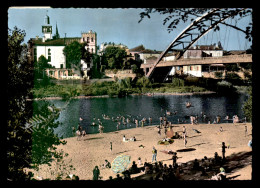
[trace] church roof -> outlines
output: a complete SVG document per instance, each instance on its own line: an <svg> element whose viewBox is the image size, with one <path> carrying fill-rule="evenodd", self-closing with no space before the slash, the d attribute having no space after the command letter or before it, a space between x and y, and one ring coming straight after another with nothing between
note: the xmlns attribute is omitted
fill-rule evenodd
<svg viewBox="0 0 260 188"><path fill-rule="evenodd" d="M72 38L65 37L67 38L62 38L47 40L44 42L43 43L42 38L32 38L31 41L34 45L39 46L64 46L74 41L78 41L78 42L80 41L80 37L70 37Z"/></svg>

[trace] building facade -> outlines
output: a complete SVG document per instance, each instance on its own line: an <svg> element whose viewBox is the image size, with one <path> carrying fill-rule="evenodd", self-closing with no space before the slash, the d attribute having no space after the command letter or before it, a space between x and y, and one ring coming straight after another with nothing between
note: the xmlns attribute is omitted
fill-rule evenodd
<svg viewBox="0 0 260 188"><path fill-rule="evenodd" d="M85 48L88 51L93 54L97 54L97 34L91 30L89 32L85 32L81 33L81 37L68 37L60 38L58 33L57 22L56 25L56 34L52 37L52 27L50 23L50 19L47 14L44 18L44 22L42 26L42 38L37 37L35 38L31 38L28 42L28 51L30 55L30 60L36 62L40 56L44 56L48 61L48 63L53 67L50 69L45 69L48 76L58 79L75 78L80 78L80 75L75 74L72 69L70 70L66 68L66 57L63 52L64 48L71 43L75 41L81 43L85 43L87 44ZM91 67L88 62L81 61L83 71L85 74L89 73ZM84 75L84 76L89 78L88 75Z"/></svg>

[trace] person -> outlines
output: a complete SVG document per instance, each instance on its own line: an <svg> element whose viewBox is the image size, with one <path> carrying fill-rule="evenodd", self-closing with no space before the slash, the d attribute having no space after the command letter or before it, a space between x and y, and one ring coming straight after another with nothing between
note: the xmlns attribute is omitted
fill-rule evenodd
<svg viewBox="0 0 260 188"><path fill-rule="evenodd" d="M228 147L225 146L225 142L222 142L222 153L223 161L225 161L225 152L227 151L224 149Z"/></svg>
<svg viewBox="0 0 260 188"><path fill-rule="evenodd" d="M149 122L150 126L152 123L152 119L153 118L149 117Z"/></svg>
<svg viewBox="0 0 260 188"><path fill-rule="evenodd" d="M245 128L245 136L247 136L247 131L248 133L247 127L246 125Z"/></svg>
<svg viewBox="0 0 260 188"><path fill-rule="evenodd" d="M98 166L95 166L94 170L93 171L93 180L98 180L99 179L100 171L98 168Z"/></svg>
<svg viewBox="0 0 260 188"><path fill-rule="evenodd" d="M110 142L110 150L112 153L112 142Z"/></svg>
<svg viewBox="0 0 260 188"><path fill-rule="evenodd" d="M220 116L218 115L216 118L217 120L218 125L220 122Z"/></svg>
<svg viewBox="0 0 260 188"><path fill-rule="evenodd" d="M134 160L132 164L132 165L129 171L130 171L130 173L134 174L135 173L139 173L139 170Z"/></svg>
<svg viewBox="0 0 260 188"><path fill-rule="evenodd" d="M220 172L217 174L213 176L212 176L211 180L218 180L222 181L227 180L226 177L225 169L222 167L220 168Z"/></svg>
<svg viewBox="0 0 260 188"><path fill-rule="evenodd" d="M119 174L118 175L117 173L116 178L115 180L120 181L122 180L122 176L121 178Z"/></svg>
<svg viewBox="0 0 260 188"><path fill-rule="evenodd" d="M138 126L138 121L139 120L135 119L136 129Z"/></svg>
<svg viewBox="0 0 260 188"><path fill-rule="evenodd" d="M81 133L81 134L83 138L86 134L86 131L84 129Z"/></svg>
<svg viewBox="0 0 260 188"><path fill-rule="evenodd" d="M142 165L143 164L141 158L139 156L138 161L138 165Z"/></svg>
<svg viewBox="0 0 260 188"><path fill-rule="evenodd" d="M130 138L130 141L136 141L135 135L134 137Z"/></svg>
<svg viewBox="0 0 260 188"><path fill-rule="evenodd" d="M223 128L221 126L219 131L222 132L223 132Z"/></svg>
<svg viewBox="0 0 260 188"><path fill-rule="evenodd" d="M157 151L153 145L152 155L153 153L152 158L152 162L155 160L157 162L156 158L157 156Z"/></svg>
<svg viewBox="0 0 260 188"><path fill-rule="evenodd" d="M160 126L156 127L158 128L158 135L161 135L161 131Z"/></svg>
<svg viewBox="0 0 260 188"><path fill-rule="evenodd" d="M78 129L81 133L82 129L82 128L79 124L78 126Z"/></svg>
<svg viewBox="0 0 260 188"><path fill-rule="evenodd" d="M199 163L197 159L195 159L193 165L193 170L199 170Z"/></svg>
<svg viewBox="0 0 260 188"><path fill-rule="evenodd" d="M186 137L187 135L186 128L187 127L183 126L183 138L185 134Z"/></svg>
<svg viewBox="0 0 260 188"><path fill-rule="evenodd" d="M187 142L186 135L184 135L183 139L184 137L184 147L186 147Z"/></svg>
<svg viewBox="0 0 260 188"><path fill-rule="evenodd" d="M190 120L192 125L194 124L194 120L193 116L190 116Z"/></svg>
<svg viewBox="0 0 260 188"><path fill-rule="evenodd" d="M177 159L177 154L178 153L174 152L172 157L173 163L173 165L171 166L175 167Z"/></svg>
<svg viewBox="0 0 260 188"><path fill-rule="evenodd" d="M125 136L124 134L123 138L123 142L128 142L128 141Z"/></svg>
<svg viewBox="0 0 260 188"><path fill-rule="evenodd" d="M77 139L78 140L80 140L81 134L82 133L78 130L76 131Z"/></svg>
<svg viewBox="0 0 260 188"><path fill-rule="evenodd" d="M101 165L103 166L100 167L105 168L111 168L111 164L107 161L109 160L105 160L105 163Z"/></svg>

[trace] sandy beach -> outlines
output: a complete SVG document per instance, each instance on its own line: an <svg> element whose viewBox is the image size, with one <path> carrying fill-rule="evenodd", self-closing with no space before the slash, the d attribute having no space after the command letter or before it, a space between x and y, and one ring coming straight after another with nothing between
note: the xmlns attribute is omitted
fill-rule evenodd
<svg viewBox="0 0 260 188"><path fill-rule="evenodd" d="M199 124L195 125L187 124L177 124L173 125L173 131L181 132L184 125L187 131L187 143L186 148L182 139L174 139L174 143L167 145L158 145L158 141L165 137L163 130L160 136L158 135L156 126L148 126L122 130L114 132L87 135L79 140L77 140L77 137L66 138L67 144L58 146L58 150L62 150L69 155L64 158L66 164L72 165L76 169L69 172L78 176L80 180L92 180L93 176L93 170L96 165L99 166L100 172L101 180L107 180L111 175L114 179L117 175L112 170L107 168L103 169L100 166L104 163L106 158L111 164L115 157L121 154L131 155L131 162L130 167L133 161L137 162L140 156L143 162L152 162L152 151L153 145L157 150L157 161L161 161L167 165L172 164L171 156L160 151L167 150L177 151L177 163L186 163L195 159L202 159L205 155L209 158L213 158L216 151L221 157L221 143L224 142L231 146L226 151L226 157L233 156L240 156L253 150L248 146L248 142L252 139L252 123L224 123L222 124ZM227 177L234 177L233 180L251 180L252 166L251 168L252 155L247 158L248 162L243 165L233 165L235 166L231 172L227 174ZM38 176L45 178L55 179L55 174L51 175L51 167L42 164L39 171L35 173L35 177ZM122 142L123 134L128 139L135 136L137 140L136 141ZM145 174L142 172L137 174L131 175L132 178ZM248 126L248 133L245 137L245 126ZM238 159L234 163L240 164L239 157L234 157ZM183 149L189 149L191 151L179 152ZM196 133L193 129L197 129L201 133ZM222 125L223 132L218 131ZM112 152L110 149L110 142L112 142ZM142 145L145 147L138 147Z"/></svg>

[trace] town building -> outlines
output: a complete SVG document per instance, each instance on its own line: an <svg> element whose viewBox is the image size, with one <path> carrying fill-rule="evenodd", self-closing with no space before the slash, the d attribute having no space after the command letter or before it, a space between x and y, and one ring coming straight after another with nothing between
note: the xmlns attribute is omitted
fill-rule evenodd
<svg viewBox="0 0 260 188"><path fill-rule="evenodd" d="M52 25L50 23L50 18L47 14L44 18L44 22L42 26L42 36L41 38L37 36L35 38L31 38L28 42L28 45L30 60L36 62L40 56L44 56L48 61L48 63L53 67L45 70L48 76L58 79L80 79L81 75L75 73L73 69L67 69L66 64L66 58L63 52L65 46L75 41L82 43L86 43L86 50L93 54L97 54L97 34L91 30L87 32L82 32L80 37L68 37L60 38L58 31L57 22L56 25L56 32L54 36L52 35L53 33ZM94 63L90 62L86 62L81 59L82 69L84 73L84 77L89 78L89 72Z"/></svg>

